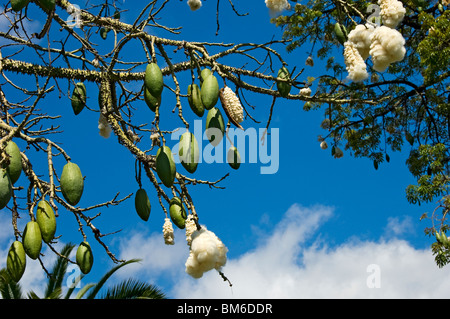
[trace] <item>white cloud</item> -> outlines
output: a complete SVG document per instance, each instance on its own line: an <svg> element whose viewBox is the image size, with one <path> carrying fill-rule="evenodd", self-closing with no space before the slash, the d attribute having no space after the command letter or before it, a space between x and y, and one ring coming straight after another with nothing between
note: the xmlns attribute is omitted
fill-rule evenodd
<svg viewBox="0 0 450 319"><path fill-rule="evenodd" d="M403 216L402 218L398 217L390 217L388 218L388 222L385 228L385 232L387 236L399 236L409 232L414 232L413 219L409 216Z"/></svg>
<svg viewBox="0 0 450 319"><path fill-rule="evenodd" d="M337 246L327 246L323 239L321 227L333 216L333 209L325 206L304 207L294 204L287 211L280 222L268 233L253 225L256 234L254 248L239 256L229 259L222 271L232 283L231 288L214 269L199 279L193 279L185 273L185 263L189 254L183 230L175 229L175 246L164 245L162 231L151 232L146 229L137 229L122 237L117 238L120 258L142 258L141 263L127 265L125 271L117 272L114 276L114 281L130 278L135 278L158 285L171 298L246 298L250 299L265 298L437 298L450 294L450 267L438 268L429 249L416 249L406 241L390 236L385 236L376 241L361 241L356 238L357 234L349 234L349 240ZM21 282L24 292L34 289L41 296L45 287L42 283L47 281L38 261L29 264ZM408 218L388 219L386 230L392 229L392 225L403 225L402 229L408 229ZM4 240L0 254L4 257L7 249ZM387 235L404 232L386 231ZM327 233L326 238L332 238L332 234ZM0 258L0 262L4 265L4 258Z"/></svg>
<svg viewBox="0 0 450 319"><path fill-rule="evenodd" d="M229 260L223 271L233 284L230 289L217 273L211 272L199 280L194 280L184 276L173 289L173 295L177 298L436 298L450 293L449 268L440 269L435 265L429 249L419 250L414 248L405 241L396 239L382 240L377 242L353 240L336 247L327 247L321 244L318 230L322 223L333 213L330 208L320 206L309 208L293 205L287 212L283 219L261 245L237 258ZM307 241L314 235L319 237L311 244Z"/></svg>

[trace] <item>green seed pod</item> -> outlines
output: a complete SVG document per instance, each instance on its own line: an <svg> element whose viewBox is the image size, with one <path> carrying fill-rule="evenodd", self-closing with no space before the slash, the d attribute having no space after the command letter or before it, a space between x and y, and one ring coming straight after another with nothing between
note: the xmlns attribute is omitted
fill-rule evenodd
<svg viewBox="0 0 450 319"><path fill-rule="evenodd" d="M217 146L221 141L223 137L225 130L225 126L223 117L219 108L214 107L209 110L207 115L206 122L206 134L210 142L213 146Z"/></svg>
<svg viewBox="0 0 450 319"><path fill-rule="evenodd" d="M235 169L237 170L240 166L241 160L240 155L236 147L232 146L233 147L230 147L227 153L227 161L231 168Z"/></svg>
<svg viewBox="0 0 450 319"><path fill-rule="evenodd" d="M156 157L156 170L159 177L163 183L167 187L171 187L174 181L176 173L176 168L173 156L171 150L168 146L163 146L159 148Z"/></svg>
<svg viewBox="0 0 450 319"><path fill-rule="evenodd" d="M205 109L202 100L201 95L201 91L197 84L196 85L195 83L188 86L188 102L192 110L197 116L201 117L204 115L204 111Z"/></svg>
<svg viewBox="0 0 450 319"><path fill-rule="evenodd" d="M100 29L100 35L103 40L106 40L107 38L107 36L110 30L108 29L110 28L102 27Z"/></svg>
<svg viewBox="0 0 450 319"><path fill-rule="evenodd" d="M14 241L10 247L8 252L6 264L7 264L7 272L15 282L19 282L19 281L24 273L26 266L26 254L22 242L18 241Z"/></svg>
<svg viewBox="0 0 450 319"><path fill-rule="evenodd" d="M76 84L72 94L71 101L72 108L75 115L77 115L82 111L86 104L87 97L86 92L86 88L83 82L78 82Z"/></svg>
<svg viewBox="0 0 450 319"><path fill-rule="evenodd" d="M21 174L22 170L22 158L20 152L20 150L16 143L10 140L7 144L5 148L5 152L9 155L9 164L4 166L10 178L12 184L14 184L19 178Z"/></svg>
<svg viewBox="0 0 450 319"><path fill-rule="evenodd" d="M144 82L146 87L152 96L156 97L160 96L163 90L163 75L161 70L157 64L152 62L147 65L145 73Z"/></svg>
<svg viewBox="0 0 450 319"><path fill-rule="evenodd" d="M53 10L54 8L55 10L55 0L38 0L38 1L40 5L44 10L48 12Z"/></svg>
<svg viewBox="0 0 450 319"><path fill-rule="evenodd" d="M35 221L29 221L26 226L23 233L23 237L22 241L25 252L30 258L34 260L38 258L41 250L42 244L42 238L40 229L39 224Z"/></svg>
<svg viewBox="0 0 450 319"><path fill-rule="evenodd" d="M202 69L202 70L200 74L200 78L202 84L204 80L212 74L211 70L207 68L206 68Z"/></svg>
<svg viewBox="0 0 450 319"><path fill-rule="evenodd" d="M56 230L56 220L54 212L50 204L45 200L41 200L38 204L36 214L36 220L39 225L43 241L49 244L54 237Z"/></svg>
<svg viewBox="0 0 450 319"><path fill-rule="evenodd" d="M200 153L199 155L199 150L198 143L193 133L189 132L186 132L181 135L179 145L179 155L180 161L182 165L188 172L193 173L196 171L198 165L199 159Z"/></svg>
<svg viewBox="0 0 450 319"><path fill-rule="evenodd" d="M145 190L141 188L139 188L135 196L135 209L137 213L142 220L147 221L149 217L151 210L151 205L147 194Z"/></svg>
<svg viewBox="0 0 450 319"><path fill-rule="evenodd" d="M161 105L161 95L158 97L154 97L148 90L144 85L144 99L148 107L154 112L155 112L157 107Z"/></svg>
<svg viewBox="0 0 450 319"><path fill-rule="evenodd" d="M8 173L6 169L2 168L0 170L0 209L3 209L8 203L12 196L12 185L11 180Z"/></svg>
<svg viewBox="0 0 450 319"><path fill-rule="evenodd" d="M93 266L94 258L91 248L88 242L86 241L82 241L84 242L81 242L77 250L76 255L76 262L80 269L83 274L88 274Z"/></svg>
<svg viewBox="0 0 450 319"><path fill-rule="evenodd" d="M121 20L120 19L121 16L120 11L116 10L114 13L113 18L117 20Z"/></svg>
<svg viewBox="0 0 450 319"><path fill-rule="evenodd" d="M21 10L25 7L27 6L30 1L31 0L11 0L11 8L16 12L20 11Z"/></svg>
<svg viewBox="0 0 450 319"><path fill-rule="evenodd" d="M339 24L341 23L336 23L334 27L334 32L336 36L336 37L341 44L344 44L347 40L347 31L344 25Z"/></svg>
<svg viewBox="0 0 450 319"><path fill-rule="evenodd" d="M77 204L80 200L83 193L84 185L84 180L82 175L80 169L76 163L68 162L63 168L60 180L60 184L62 193L67 202L72 206Z"/></svg>
<svg viewBox="0 0 450 319"><path fill-rule="evenodd" d="M185 209L180 198L176 197L173 197L170 201L169 205L169 210L170 216L172 221L178 228L183 229L185 228L185 222L187 218L186 210Z"/></svg>
<svg viewBox="0 0 450 319"><path fill-rule="evenodd" d="M217 79L214 75L211 74L210 76L206 77L206 78L203 82L201 88L201 98L203 105L205 109L209 110L215 106L219 98L219 85Z"/></svg>
<svg viewBox="0 0 450 319"><path fill-rule="evenodd" d="M277 81L277 87L278 91L282 97L287 97L289 94L291 89L291 85L287 82L279 81ZM286 80L290 79L290 74L288 70L285 66L284 66L279 69L277 77L282 79L286 79Z"/></svg>

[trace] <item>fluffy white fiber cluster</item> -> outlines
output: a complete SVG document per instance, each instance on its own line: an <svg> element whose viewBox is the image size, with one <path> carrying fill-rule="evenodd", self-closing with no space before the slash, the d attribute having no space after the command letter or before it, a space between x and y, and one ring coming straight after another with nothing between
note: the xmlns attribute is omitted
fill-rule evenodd
<svg viewBox="0 0 450 319"><path fill-rule="evenodd" d="M344 43L344 61L346 65L346 68L348 72L348 78L355 82L364 81L369 75L366 68L366 65L358 50L356 46L353 42L348 41Z"/></svg>
<svg viewBox="0 0 450 319"><path fill-rule="evenodd" d="M278 13L286 9L286 10L290 8L290 5L287 0L265 0L266 7L270 9L270 10L272 14Z"/></svg>
<svg viewBox="0 0 450 319"><path fill-rule="evenodd" d="M109 138L110 136L111 131L112 131L110 126L103 114L100 114L99 120L98 123L99 134L103 137L105 138Z"/></svg>
<svg viewBox="0 0 450 319"><path fill-rule="evenodd" d="M372 36L372 43L370 47L370 54L372 58L373 64L373 68L377 71L381 72L385 71L390 64L396 62L403 60L404 56L406 52L404 45L405 45L405 41L401 33L394 29L385 26L381 26L376 28Z"/></svg>
<svg viewBox="0 0 450 319"><path fill-rule="evenodd" d="M354 43L357 49L363 60L365 60L369 57L369 53L372 40L372 35L375 28L373 25L368 24L364 25L357 25L348 35L348 41Z"/></svg>
<svg viewBox="0 0 450 319"><path fill-rule="evenodd" d="M406 12L401 2L396 0L378 0L381 10L380 12L384 26L374 26L370 24L362 25L357 25L348 35L348 40L344 44L344 57L349 79L356 82L363 81L368 78L369 74L367 73L365 61L370 56L372 60L374 71L383 72L388 68L390 64L403 60L406 51L404 46L405 42L402 34L394 28L403 20L405 12Z"/></svg>
<svg viewBox="0 0 450 319"><path fill-rule="evenodd" d="M215 269L220 271L225 264L227 259L226 254L228 250L219 238L211 231L207 230L204 225L200 230L195 230L191 236L190 254L185 264L186 268L186 273L194 278L198 278L202 277L204 273L210 270Z"/></svg>
<svg viewBox="0 0 450 319"><path fill-rule="evenodd" d="M202 5L202 4L201 0L188 0L187 3L192 11L195 11L199 9Z"/></svg>
<svg viewBox="0 0 450 319"><path fill-rule="evenodd" d="M172 223L171 224L170 218L166 217L165 219L165 223L163 225L163 234L164 240L166 245L174 245L174 235Z"/></svg>
<svg viewBox="0 0 450 319"><path fill-rule="evenodd" d="M395 0L377 0L380 7L380 14L382 18L383 24L388 27L393 28L397 27L399 23L403 20L406 10L403 6L402 2Z"/></svg>

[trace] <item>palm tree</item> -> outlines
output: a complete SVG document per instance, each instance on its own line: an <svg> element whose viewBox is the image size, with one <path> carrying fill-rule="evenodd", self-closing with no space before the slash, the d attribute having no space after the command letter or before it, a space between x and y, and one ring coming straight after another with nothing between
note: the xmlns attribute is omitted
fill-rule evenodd
<svg viewBox="0 0 450 319"><path fill-rule="evenodd" d="M166 299L165 294L157 287L153 285L133 279L127 279L107 289L99 299L136 299L140 298L149 299ZM70 299L75 289L76 285L71 286L63 297L62 284L67 270L68 260L60 256L68 256L75 246L71 244L67 244L62 249L51 271L43 298L48 299ZM74 299L80 299L84 297L87 299L95 299L107 280L119 269L128 264L140 261L139 259L132 259L114 267L103 276L98 283L90 283L81 288ZM0 293L3 299L25 299L20 284L13 281L9 275L5 268L0 269ZM27 293L27 299L41 299L33 290ZM82 276L77 279L79 281L84 277Z"/></svg>

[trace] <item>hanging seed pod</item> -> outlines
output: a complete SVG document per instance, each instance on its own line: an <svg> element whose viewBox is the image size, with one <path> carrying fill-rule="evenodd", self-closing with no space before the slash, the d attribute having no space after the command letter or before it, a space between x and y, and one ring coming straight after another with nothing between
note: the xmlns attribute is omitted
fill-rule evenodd
<svg viewBox="0 0 450 319"><path fill-rule="evenodd" d="M27 6L30 1L31 0L11 0L11 7L13 10L17 12L21 10L25 7Z"/></svg>
<svg viewBox="0 0 450 319"><path fill-rule="evenodd" d="M227 86L220 90L220 100L223 108L231 123L232 123L237 127L243 130L243 128L240 124L244 118L243 113L243 109L241 103L239 99L233 91Z"/></svg>
<svg viewBox="0 0 450 319"><path fill-rule="evenodd" d="M209 110L215 106L219 98L219 85L217 79L214 75L211 74L205 78L201 86L201 97L203 105L205 109Z"/></svg>
<svg viewBox="0 0 450 319"><path fill-rule="evenodd" d="M206 134L208 139L213 146L217 146L222 141L225 130L225 125L223 117L219 108L214 107L209 110L206 119Z"/></svg>
<svg viewBox="0 0 450 319"><path fill-rule="evenodd" d="M156 108L161 105L161 95L157 97L153 96L145 86L144 87L144 99L147 105L150 109L151 111L156 112Z"/></svg>
<svg viewBox="0 0 450 319"><path fill-rule="evenodd" d="M49 243L54 237L56 230L56 220L54 212L50 204L45 200L41 200L38 204L36 214L36 220L39 226L41 232L42 238L45 243Z"/></svg>
<svg viewBox="0 0 450 319"><path fill-rule="evenodd" d="M202 117L204 114L205 109L201 98L201 91L197 84L193 83L195 84L190 84L188 87L188 101L189 105L192 110L197 116Z"/></svg>
<svg viewBox="0 0 450 319"><path fill-rule="evenodd" d="M76 262L83 274L88 274L93 266L94 258L91 247L87 241L82 241L84 242L81 242L77 250L76 255Z"/></svg>
<svg viewBox="0 0 450 319"><path fill-rule="evenodd" d="M46 11L48 12L53 10L54 9L56 4L55 0L39 0L38 2L41 7Z"/></svg>
<svg viewBox="0 0 450 319"><path fill-rule="evenodd" d="M2 209L7 205L10 200L12 196L12 185L11 180L8 173L6 169L1 168L0 171L0 209Z"/></svg>
<svg viewBox="0 0 450 319"><path fill-rule="evenodd" d="M181 135L179 145L179 151L178 153L180 161L182 165L188 172L193 173L196 171L199 161L200 153L197 140L192 132L186 132Z"/></svg>
<svg viewBox="0 0 450 319"><path fill-rule="evenodd" d="M157 64L153 62L152 62L147 65L145 73L144 81L145 85L148 90L154 97L158 97L161 96L163 90L164 84L163 79L163 75L161 70Z"/></svg>
<svg viewBox="0 0 450 319"><path fill-rule="evenodd" d="M137 213L142 220L147 221L149 217L151 210L151 204L149 200L148 196L144 188L139 188L135 196L135 209Z"/></svg>
<svg viewBox="0 0 450 319"><path fill-rule="evenodd" d="M287 82L281 81L277 81L277 87L278 91L282 97L287 97L289 94L291 89L291 85ZM290 79L290 74L288 70L285 66L284 66L280 68L278 72L278 78L285 79Z"/></svg>
<svg viewBox="0 0 450 319"><path fill-rule="evenodd" d="M76 84L72 94L71 101L72 108L75 115L77 115L82 111L86 104L86 97L87 99L86 92L86 88L83 82L78 82Z"/></svg>
<svg viewBox="0 0 450 319"><path fill-rule="evenodd" d="M40 229L39 224L35 221L31 221L27 223L27 224L24 230L23 235L22 242L25 252L30 258L34 260L39 257L42 246L42 238Z"/></svg>
<svg viewBox="0 0 450 319"><path fill-rule="evenodd" d="M172 221L178 228L183 229L185 228L185 222L187 217L186 210L180 198L178 197L173 197L170 201L169 213Z"/></svg>
<svg viewBox="0 0 450 319"><path fill-rule="evenodd" d="M341 23L336 23L334 27L334 32L338 41L342 44L344 44L347 40L348 34L345 26L340 24Z"/></svg>
<svg viewBox="0 0 450 319"><path fill-rule="evenodd" d="M158 176L163 183L166 187L170 187L173 185L176 174L176 168L174 160L171 149L167 146L162 146L157 150L156 161L156 171Z"/></svg>
<svg viewBox="0 0 450 319"><path fill-rule="evenodd" d="M235 169L236 170L240 167L241 159L240 155L236 147L232 146L233 147L230 147L227 153L227 161L231 168Z"/></svg>
<svg viewBox="0 0 450 319"><path fill-rule="evenodd" d="M22 159L21 155L20 150L16 143L11 140L9 141L8 141L4 150L9 156L9 161L8 165L4 165L3 169L4 168L6 168L6 170L10 178L12 184L14 184L19 178L21 174L22 170Z"/></svg>
<svg viewBox="0 0 450 319"><path fill-rule="evenodd" d="M25 270L26 266L26 254L22 242L16 240L12 243L8 252L6 264L7 264L7 271L13 280L13 281L18 282L21 278Z"/></svg>
<svg viewBox="0 0 450 319"><path fill-rule="evenodd" d="M84 187L84 179L80 169L78 165L72 162L68 162L63 168L60 180L61 191L63 196L70 205L76 205L81 199Z"/></svg>

